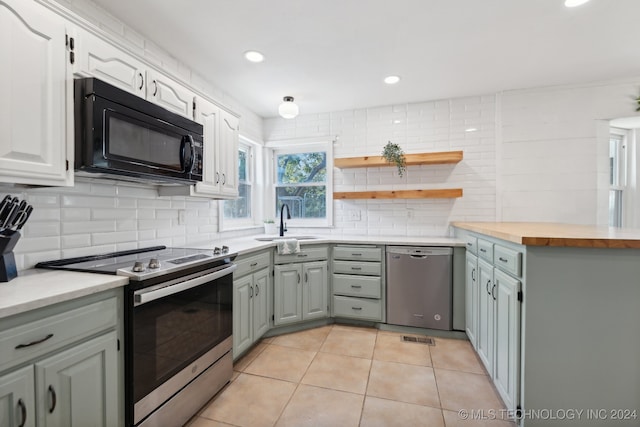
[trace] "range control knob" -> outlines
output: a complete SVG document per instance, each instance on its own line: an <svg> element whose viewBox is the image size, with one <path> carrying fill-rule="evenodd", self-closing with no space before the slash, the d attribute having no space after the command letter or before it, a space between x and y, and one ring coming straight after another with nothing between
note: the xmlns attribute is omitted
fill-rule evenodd
<svg viewBox="0 0 640 427"><path fill-rule="evenodd" d="M216 255L220 255L221 253L221 249L219 247L215 247L213 252L215 256Z"/></svg>
<svg viewBox="0 0 640 427"><path fill-rule="evenodd" d="M133 267L132 270L134 272L141 272L145 271L145 268L143 263L141 262L135 262Z"/></svg>
<svg viewBox="0 0 640 427"><path fill-rule="evenodd" d="M150 260L147 268L153 269L157 269L160 267L160 263L158 259L154 258L150 259Z"/></svg>
<svg viewBox="0 0 640 427"><path fill-rule="evenodd" d="M229 252L229 247L227 246L222 246L222 253L225 254Z"/></svg>

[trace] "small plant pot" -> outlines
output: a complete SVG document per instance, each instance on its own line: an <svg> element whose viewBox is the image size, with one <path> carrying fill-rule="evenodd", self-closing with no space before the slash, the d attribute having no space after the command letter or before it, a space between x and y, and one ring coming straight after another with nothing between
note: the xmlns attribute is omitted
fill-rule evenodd
<svg viewBox="0 0 640 427"><path fill-rule="evenodd" d="M269 235L276 234L277 232L277 228L275 223L264 223L264 228L265 234Z"/></svg>

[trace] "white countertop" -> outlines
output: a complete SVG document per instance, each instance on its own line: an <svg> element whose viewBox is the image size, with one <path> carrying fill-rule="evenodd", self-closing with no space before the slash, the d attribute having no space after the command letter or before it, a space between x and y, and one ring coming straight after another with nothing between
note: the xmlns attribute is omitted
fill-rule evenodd
<svg viewBox="0 0 640 427"><path fill-rule="evenodd" d="M19 272L19 276L9 282L0 283L0 319L16 314L85 296L117 287L125 286L128 282L128 278L119 276L101 274L39 269L32 269ZM441 237L352 236L315 235L316 239L300 240L302 245L311 244L347 243L354 244L372 244L432 246L465 246L465 242L457 238ZM244 254L277 246L275 241L259 241L254 239L265 235L258 235L231 239L226 239L222 242L203 242L185 245L192 248L212 249L223 244L229 246L232 253ZM290 233L291 238L296 236Z"/></svg>
<svg viewBox="0 0 640 427"><path fill-rule="evenodd" d="M19 272L19 276L8 282L0 282L0 319L16 314L89 295L99 292L123 286L128 283L128 278L119 276L100 274L38 269L32 269Z"/></svg>

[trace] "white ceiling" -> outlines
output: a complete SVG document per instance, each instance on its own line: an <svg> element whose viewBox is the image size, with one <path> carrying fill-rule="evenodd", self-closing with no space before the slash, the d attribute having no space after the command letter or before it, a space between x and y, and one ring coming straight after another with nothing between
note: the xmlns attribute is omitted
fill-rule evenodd
<svg viewBox="0 0 640 427"><path fill-rule="evenodd" d="M579 8L565 9L562 0L186 0L93 0L99 5L195 70L260 116L273 118L284 95L294 96L302 114L316 113L491 93L504 90L640 76L640 0L593 0ZM242 54L248 50L260 50L267 58L262 64L246 62ZM403 79L395 86L384 85L381 79L390 74L400 75Z"/></svg>

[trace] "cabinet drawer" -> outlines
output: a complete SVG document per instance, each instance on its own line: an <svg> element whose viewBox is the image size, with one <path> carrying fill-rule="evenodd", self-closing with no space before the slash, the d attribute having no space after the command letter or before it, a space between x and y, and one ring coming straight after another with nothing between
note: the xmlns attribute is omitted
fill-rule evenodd
<svg viewBox="0 0 640 427"><path fill-rule="evenodd" d="M374 247L340 246L336 246L333 250L333 259L340 260L370 261L382 261L382 252L381 248Z"/></svg>
<svg viewBox="0 0 640 427"><path fill-rule="evenodd" d="M494 262L495 266L504 271L512 274L517 276L521 276L521 266L522 252L521 252L498 245L495 245L494 250Z"/></svg>
<svg viewBox="0 0 640 427"><path fill-rule="evenodd" d="M270 267L270 252L265 252L255 255L249 255L248 257L237 260L234 262L237 264L237 268L234 274L234 278L238 278L251 273L256 272L266 267Z"/></svg>
<svg viewBox="0 0 640 427"><path fill-rule="evenodd" d="M367 262L345 261L333 261L333 272L338 273L360 275L377 276L381 275L381 262Z"/></svg>
<svg viewBox="0 0 640 427"><path fill-rule="evenodd" d="M295 254L286 254L288 255L275 254L275 263L278 264L296 262L302 262L318 260L324 260L328 259L328 246L322 246L318 247L316 246L302 246L300 252Z"/></svg>
<svg viewBox="0 0 640 427"><path fill-rule="evenodd" d="M371 320L382 320L382 304L380 300L358 298L341 296L333 296L334 317L344 317Z"/></svg>
<svg viewBox="0 0 640 427"><path fill-rule="evenodd" d="M475 255L477 255L478 249L478 239L475 237L470 235L466 235L464 239L466 242L466 246L467 252L469 252Z"/></svg>
<svg viewBox="0 0 640 427"><path fill-rule="evenodd" d="M22 363L106 329L116 326L118 308L117 299L115 297L31 322L0 332L0 371L11 366Z"/></svg>
<svg viewBox="0 0 640 427"><path fill-rule="evenodd" d="M492 263L494 254L493 253L493 248L494 244L488 241L481 239L477 239L478 251L478 256Z"/></svg>
<svg viewBox="0 0 640 427"><path fill-rule="evenodd" d="M370 298L381 298L381 281L380 277L372 277L352 275L334 274L333 277L333 293L336 294Z"/></svg>

